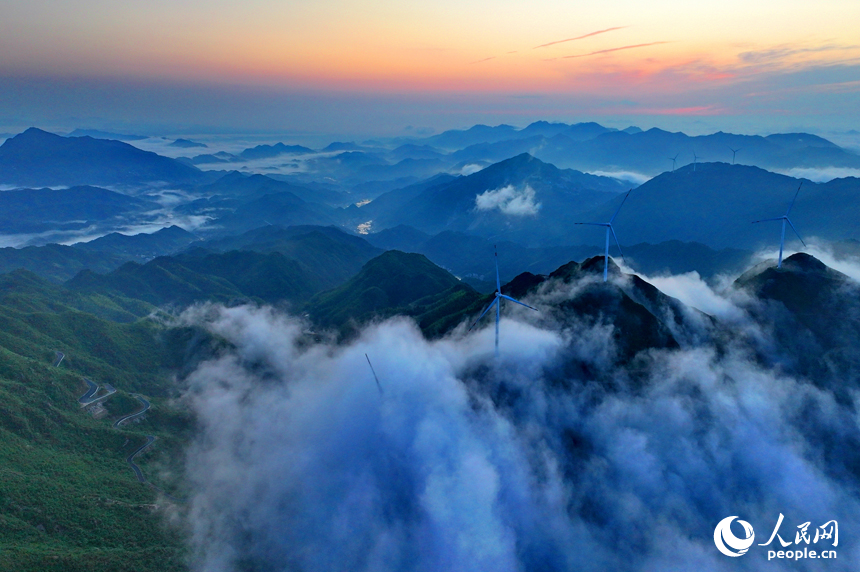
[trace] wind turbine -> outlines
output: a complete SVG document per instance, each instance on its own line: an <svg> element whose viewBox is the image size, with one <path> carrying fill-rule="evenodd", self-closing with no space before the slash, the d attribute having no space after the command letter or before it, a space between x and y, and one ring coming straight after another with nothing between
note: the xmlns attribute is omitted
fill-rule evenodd
<svg viewBox="0 0 860 572"><path fill-rule="evenodd" d="M609 241L610 231L614 238L623 259L624 259L624 255L616 236L612 224L620 211L624 203L632 190L632 188L625 196L615 213L607 223L586 223L578 222L574 224L600 226L606 227L605 252L605 262L603 280L605 283L608 279L608 270L609 248L610 243Z"/></svg>
<svg viewBox="0 0 860 572"><path fill-rule="evenodd" d="M696 170L697 159L700 158L700 157L696 155L695 151L693 151L694 159L694 173Z"/></svg>
<svg viewBox="0 0 860 572"><path fill-rule="evenodd" d="M733 153L733 157L732 164L735 164L735 157L737 152L743 149L739 148L740 149L734 149L729 146L729 148L732 152Z"/></svg>
<svg viewBox="0 0 860 572"><path fill-rule="evenodd" d="M667 158L670 160L671 160L673 164L672 171L673 173L675 170L676 164L676 160L679 154L679 153L673 157Z"/></svg>
<svg viewBox="0 0 860 572"><path fill-rule="evenodd" d="M774 221L782 221L782 225L780 245L778 264L777 268L781 268L781 265L783 256L786 222L790 225L792 229L801 241L805 248L807 246L792 223L788 216L795 202L804 181L801 181L794 197L785 214L781 217L753 221L753 224L761 222Z"/></svg>
<svg viewBox="0 0 860 572"><path fill-rule="evenodd" d="M496 248L494 244L495 268L497 289L495 293L495 299L491 303L481 314L469 329L470 332L489 310L494 306L496 307L495 334L495 354L498 359L499 354L499 331L500 313L501 299L505 299L519 304L536 311L537 309L506 295L502 294L501 290L497 259L498 259Z"/></svg>
<svg viewBox="0 0 860 572"><path fill-rule="evenodd" d="M380 394L384 393L383 392L382 388L377 375L371 363L367 354L365 352L365 356L369 365L374 378L378 387Z"/></svg>

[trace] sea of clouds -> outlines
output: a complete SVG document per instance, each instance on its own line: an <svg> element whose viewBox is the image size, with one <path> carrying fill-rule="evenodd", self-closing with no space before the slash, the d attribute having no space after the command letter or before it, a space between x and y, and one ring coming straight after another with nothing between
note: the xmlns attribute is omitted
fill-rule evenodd
<svg viewBox="0 0 860 572"><path fill-rule="evenodd" d="M548 570L854 570L860 553L856 539L860 517L856 447L860 440L860 426L855 406L786 368L767 329L749 317L754 300L740 292L714 291L693 276L664 277L661 285L716 315L715 324L693 311L683 320L703 335L682 337L681 349L647 351L628 364L617 361L612 324L559 319L558 303L590 285L549 283L525 300L542 310L537 313L508 304L501 325L501 358L493 360L493 327L468 334L462 326L443 339L427 341L410 319L397 318L370 325L349 343L339 344L310 336L305 321L268 307L204 305L186 311L179 322L203 328L228 343L230 349L200 364L187 378L186 400L198 418L200 431L187 454L187 474L191 488L187 517L196 570L210 572L253 570L505 571ZM786 517L779 534L792 541L798 526L811 521L810 530L835 518L840 527L837 561L766 561L767 547L754 545L743 558L720 555L712 539L715 525L732 514L754 525L757 544L767 542L781 512ZM382 389L376 385L366 355L371 359ZM714 330L730 331L717 342Z"/></svg>

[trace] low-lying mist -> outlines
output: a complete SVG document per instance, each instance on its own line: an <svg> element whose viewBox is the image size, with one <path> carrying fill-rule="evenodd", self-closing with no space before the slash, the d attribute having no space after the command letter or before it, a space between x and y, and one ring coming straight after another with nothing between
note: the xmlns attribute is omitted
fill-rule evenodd
<svg viewBox="0 0 860 572"><path fill-rule="evenodd" d="M547 285L525 301L541 309L540 314L508 305L503 308L500 360L493 360L493 325L468 335L463 325L442 340L426 341L412 321L398 318L367 326L354 341L341 346L314 338L304 321L270 308L199 306L185 312L180 321L201 326L229 343L230 350L200 365L188 377L186 398L198 417L200 430L187 455L190 536L197 570L212 572L251 570L507 571L554 570L843 570L856 569L860 465L858 416L854 407L782 366L772 367L760 356L777 351L767 330L748 317L743 296L723 297L695 279L680 277L673 283L676 293L691 287L690 298L706 299L718 325L701 316L690 321L702 336L688 336L680 349L646 351L624 365L614 359L613 325L556 319L555 301L575 294L582 284ZM755 526L756 544L767 542L781 512L786 516L779 535L793 541L798 526L811 521L810 530L835 518L840 527L837 561L767 561L767 547L753 546L743 558L720 555L713 542L714 526L734 514ZM720 327L735 334L716 343L708 330ZM378 388L364 354L371 359L382 389Z"/></svg>

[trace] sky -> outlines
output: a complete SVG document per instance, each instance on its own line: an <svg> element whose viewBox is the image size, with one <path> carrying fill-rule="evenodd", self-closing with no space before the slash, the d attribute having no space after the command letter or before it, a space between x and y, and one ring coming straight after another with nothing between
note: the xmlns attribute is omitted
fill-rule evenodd
<svg viewBox="0 0 860 572"><path fill-rule="evenodd" d="M435 2L331 0L308 2L276 0L203 0L133 2L97 0L0 0L0 132L11 132L32 125L62 130L80 127L185 132L363 133L369 135L421 134L481 123L523 126L534 120L579 121L594 120L610 126L658 126L698 133L721 129L747 133L803 129L820 132L859 129L860 55L860 4L855 0L778 0L704 2L611 0L600 3L563 0L439 0Z"/></svg>

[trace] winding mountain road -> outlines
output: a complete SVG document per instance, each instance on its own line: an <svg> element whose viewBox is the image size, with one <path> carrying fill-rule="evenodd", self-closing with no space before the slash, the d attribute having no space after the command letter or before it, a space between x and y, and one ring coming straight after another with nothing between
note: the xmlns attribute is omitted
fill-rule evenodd
<svg viewBox="0 0 860 572"><path fill-rule="evenodd" d="M88 386L88 391L78 399L78 401L82 407L87 406L105 399L116 392L116 390L111 384L105 384L104 387L108 393L97 397L95 396L99 390L99 386L88 378L83 378Z"/></svg>
<svg viewBox="0 0 860 572"><path fill-rule="evenodd" d="M139 467L134 462L134 457L152 445L156 438L150 434L146 436L147 441L140 447L128 456L126 460L134 472L139 482L143 483L147 483L146 478ZM161 491L156 486L155 489Z"/></svg>
<svg viewBox="0 0 860 572"><path fill-rule="evenodd" d="M143 405L142 409L132 414L123 417L115 422L113 426L116 428L118 428L124 423L140 416L144 414L151 406L150 402L149 402L141 396L136 394L131 394L131 396L136 398Z"/></svg>
<svg viewBox="0 0 860 572"><path fill-rule="evenodd" d="M53 365L53 367L59 367L60 363L64 360L65 354L61 352L57 351L55 351L56 356L56 360Z"/></svg>
<svg viewBox="0 0 860 572"><path fill-rule="evenodd" d="M149 482L138 465L134 461L135 457L151 446L157 438L152 435L146 435L146 442L127 457L126 461L130 466L139 482L147 485L172 501L179 503L184 502ZM96 397L100 386L88 378L83 378L88 386L87 390L78 400L82 407L101 401L116 393L116 389L111 385L106 383L103 387L107 390L106 394ZM121 425L142 415L151 408L151 404L148 400L137 394L130 394L141 403L142 407L139 411L122 417L114 423L113 427L119 429ZM58 366L66 355L56 351L57 359L53 367Z"/></svg>

